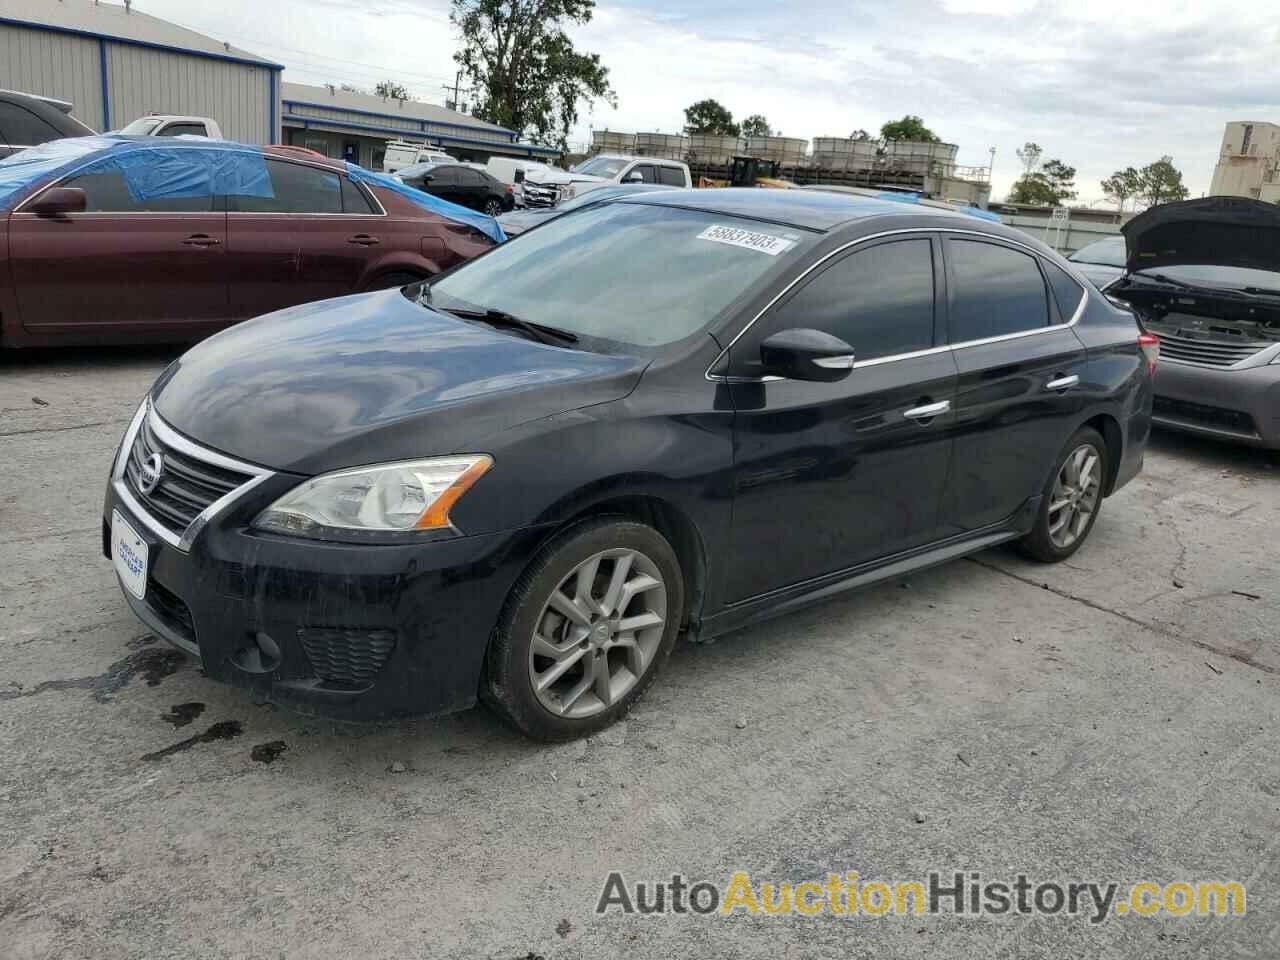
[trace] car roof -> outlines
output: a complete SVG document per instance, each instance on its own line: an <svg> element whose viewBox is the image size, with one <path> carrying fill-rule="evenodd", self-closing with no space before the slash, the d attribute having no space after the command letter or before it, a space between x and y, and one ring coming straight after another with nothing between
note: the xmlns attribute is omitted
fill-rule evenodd
<svg viewBox="0 0 1280 960"><path fill-rule="evenodd" d="M983 222L954 211L912 205L880 198L811 191L751 188L721 188L723 189L676 190L619 199L620 203L638 203L673 206L732 216L772 221L816 231L826 232L849 222L879 216L946 218L962 221L968 228Z"/></svg>

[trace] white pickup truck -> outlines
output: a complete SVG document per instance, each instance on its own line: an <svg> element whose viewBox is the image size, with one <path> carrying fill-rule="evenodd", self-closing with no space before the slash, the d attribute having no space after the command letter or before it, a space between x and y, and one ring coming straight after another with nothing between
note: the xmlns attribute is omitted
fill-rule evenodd
<svg viewBox="0 0 1280 960"><path fill-rule="evenodd" d="M571 182L562 193L562 199L568 199L612 183L646 183L668 186L674 189L692 189L692 180L688 165L680 161L659 158L604 154L599 154L573 167L569 172Z"/></svg>
<svg viewBox="0 0 1280 960"><path fill-rule="evenodd" d="M173 115L149 115L136 120L117 131L120 135L138 136L171 137L186 135L202 136L214 139L223 139L222 131L216 121L208 117Z"/></svg>

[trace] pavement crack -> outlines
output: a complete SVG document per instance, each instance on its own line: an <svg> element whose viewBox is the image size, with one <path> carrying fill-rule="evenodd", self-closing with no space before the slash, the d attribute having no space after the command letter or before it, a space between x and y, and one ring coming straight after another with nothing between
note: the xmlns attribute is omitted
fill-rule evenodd
<svg viewBox="0 0 1280 960"><path fill-rule="evenodd" d="M1222 656L1271 675L1280 675L1280 669L1257 661L1240 651L1222 647L1189 637L1154 623L1149 622L1038 580L1005 569L973 556L964 558L979 566L1036 588L1046 590L1061 598L1079 603L1092 609L1118 618L1144 629L1181 643L1190 644L1200 649Z"/></svg>
<svg viewBox="0 0 1280 960"><path fill-rule="evenodd" d="M126 420L115 420L99 421L73 425L42 427L0 432L0 437L9 437L45 433L53 433L95 428L105 426L126 424L130 421Z"/></svg>

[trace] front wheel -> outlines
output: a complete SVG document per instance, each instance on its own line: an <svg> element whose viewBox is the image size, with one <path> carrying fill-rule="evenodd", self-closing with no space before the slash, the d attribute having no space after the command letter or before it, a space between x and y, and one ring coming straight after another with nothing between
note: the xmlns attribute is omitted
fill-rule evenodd
<svg viewBox="0 0 1280 960"><path fill-rule="evenodd" d="M1092 530L1101 506L1103 485L1107 474L1107 449L1102 437L1092 427L1079 429L1068 442L1046 484L1034 528L1017 544L1022 552L1033 559L1043 562L1057 562L1065 559L1078 550Z"/></svg>
<svg viewBox="0 0 1280 960"><path fill-rule="evenodd" d="M485 676L481 693L499 714L525 735L541 740L567 740L595 732L621 717L649 687L673 647L683 615L683 580L678 560L668 541L653 528L627 519L611 517L589 521L571 529L546 546L511 590L487 651Z"/></svg>

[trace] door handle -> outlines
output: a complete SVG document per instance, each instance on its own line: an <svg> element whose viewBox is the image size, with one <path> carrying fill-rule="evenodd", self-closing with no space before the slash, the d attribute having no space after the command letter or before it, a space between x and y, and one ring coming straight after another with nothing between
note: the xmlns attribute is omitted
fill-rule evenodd
<svg viewBox="0 0 1280 960"><path fill-rule="evenodd" d="M1078 385L1080 379L1078 375L1059 376L1045 384L1045 390L1052 391L1066 390Z"/></svg>
<svg viewBox="0 0 1280 960"><path fill-rule="evenodd" d="M922 421L931 419L950 410L952 404L948 399L908 409L903 414L904 418Z"/></svg>
<svg viewBox="0 0 1280 960"><path fill-rule="evenodd" d="M365 234L359 234L348 238L347 242L351 244L367 246L377 245L381 241L376 237Z"/></svg>
<svg viewBox="0 0 1280 960"><path fill-rule="evenodd" d="M195 234L181 241L184 245L207 247L218 245L221 241L216 238L203 234Z"/></svg>

